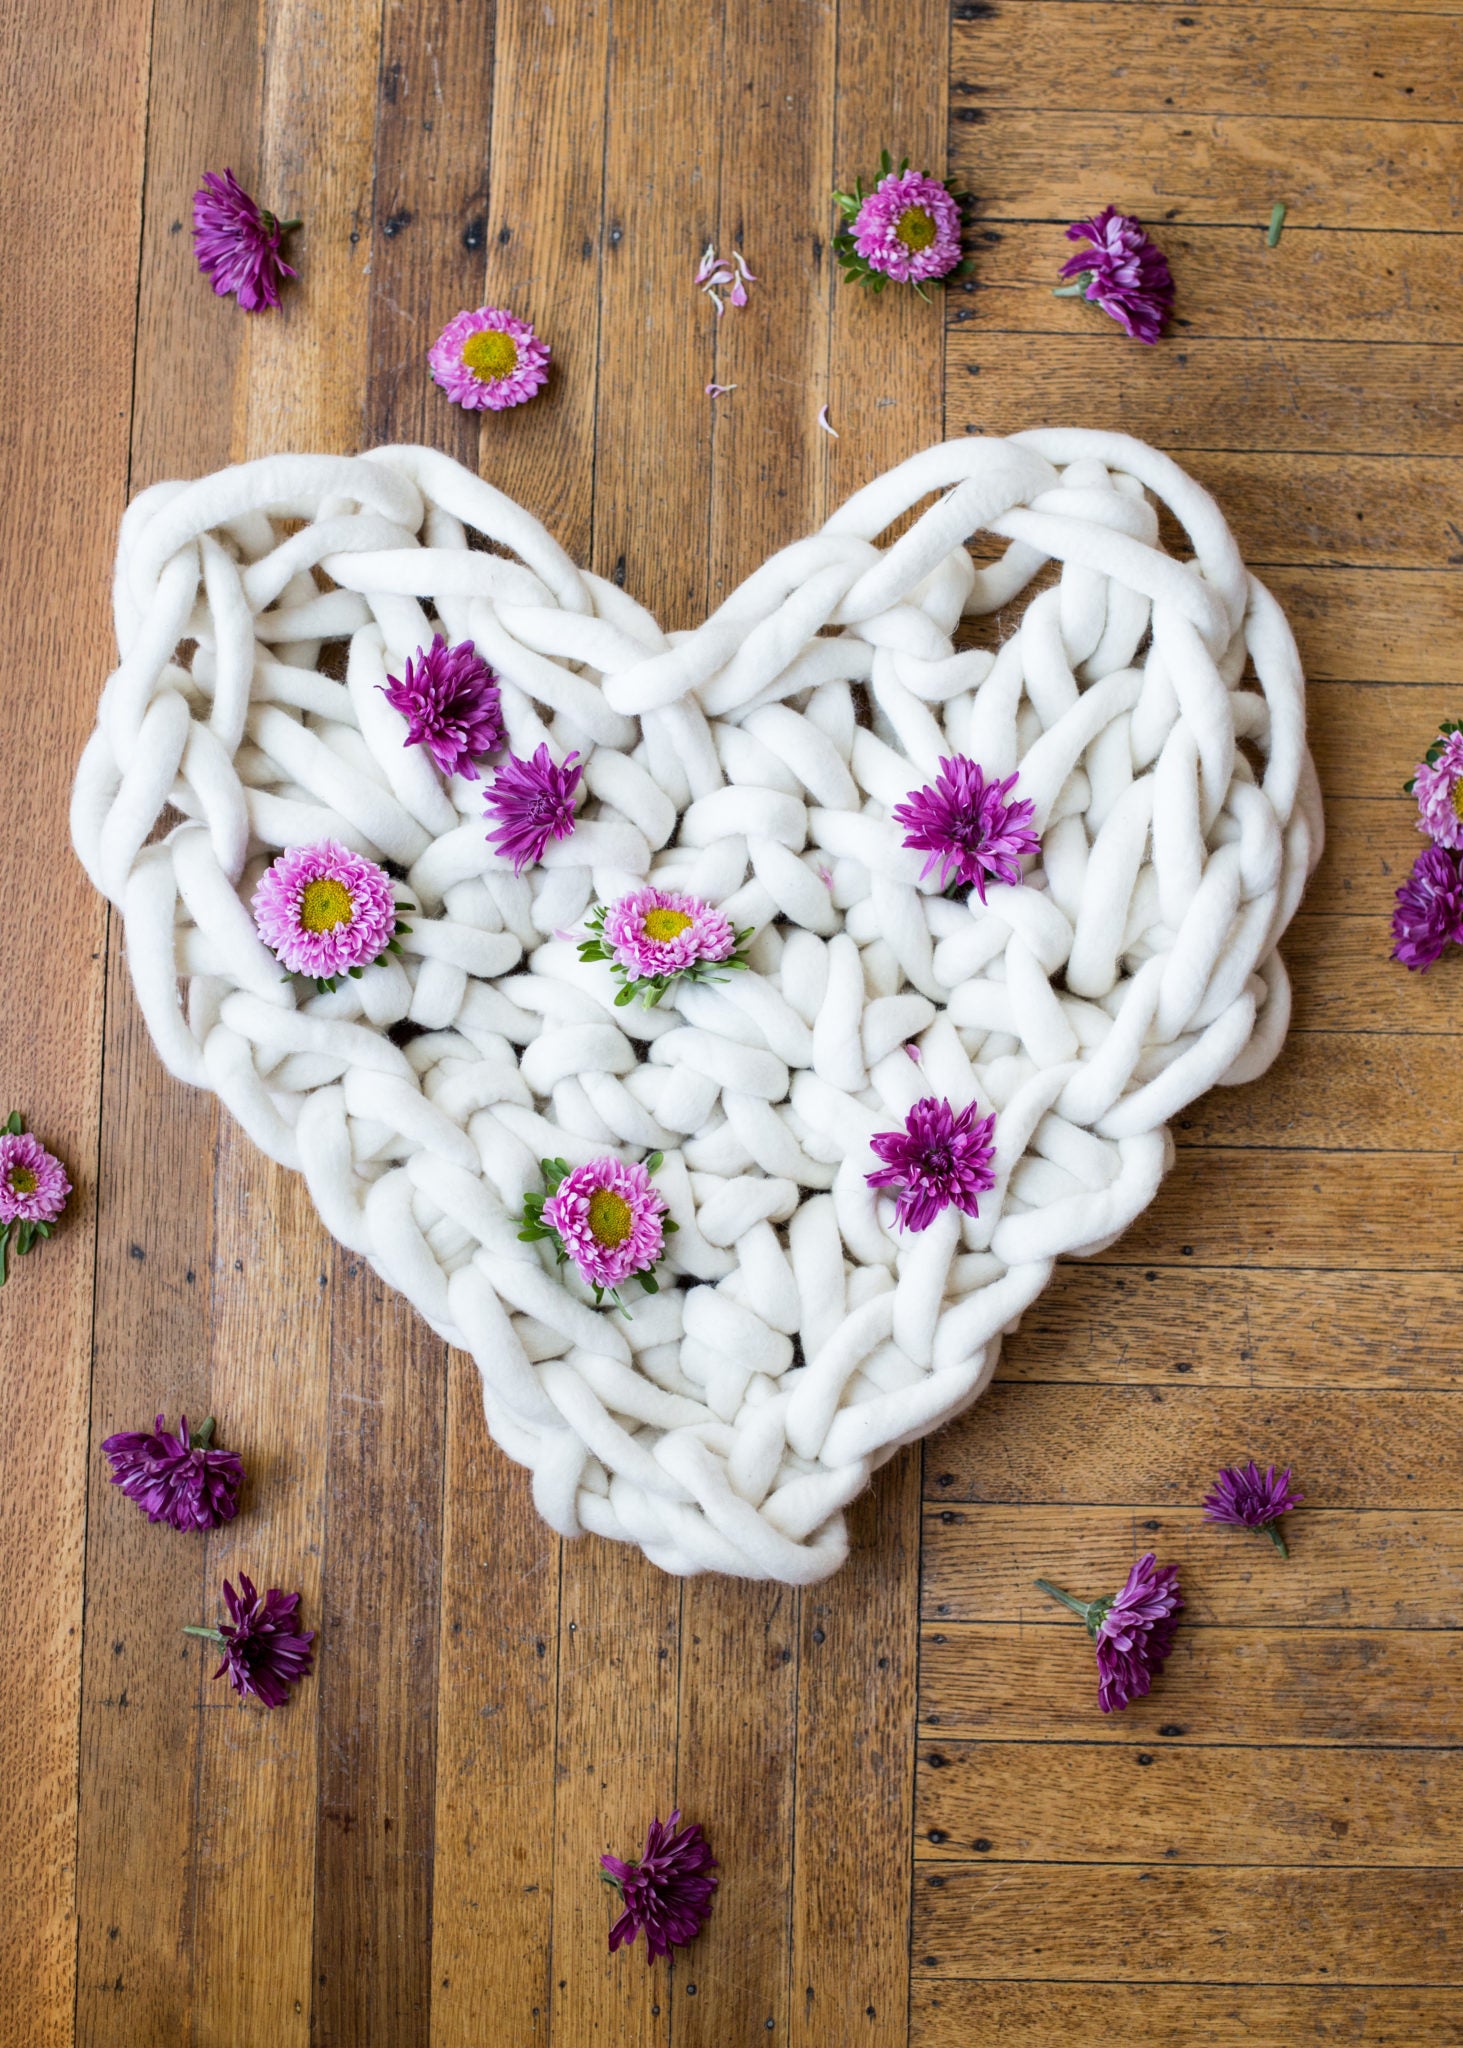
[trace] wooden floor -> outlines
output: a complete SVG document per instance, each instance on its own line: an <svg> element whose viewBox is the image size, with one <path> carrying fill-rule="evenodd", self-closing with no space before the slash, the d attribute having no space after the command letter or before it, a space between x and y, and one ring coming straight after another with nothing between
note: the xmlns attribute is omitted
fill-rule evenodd
<svg viewBox="0 0 1463 2048"><path fill-rule="evenodd" d="M81 1189L70 1223L1 1296L0 1568L9 1638L0 1657L0 2042L19 2048L740 2044L1180 2048L1463 2043L1463 1540L1458 1161L1463 962L1415 978L1386 963L1390 893L1419 844L1399 785L1440 717L1463 711L1463 27L1455 8L1007 0L331 0L2 0L0 363L5 923L0 1088L65 1155ZM1246 551L1292 612L1309 674L1330 845L1286 948L1297 991L1294 1037L1271 1076L1193 1107L1161 1199L1100 1261L1059 1272L978 1408L858 1504L854 1561L813 1592L668 1579L623 1550L554 1540L484 1430L474 1376L323 1232L302 1189L156 1062L107 922L65 844L67 785L111 653L106 593L116 522L130 490L262 452L424 439L472 463L542 516L570 549L682 626L874 472L941 435L1067 422L1127 428L1173 451L1220 494ZM980 195L977 275L942 307L840 291L829 276L827 193L889 148L935 166ZM725 1871L711 1930L671 1968L604 1952L610 1908L595 1863L676 1801L707 1824ZM177 1408L215 1412L252 1469L248 1513L207 1544L153 1529L106 1485L100 1438ZM1031 1588L1038 1571L1095 1592L1149 1544L1184 1566L1188 1625L1152 1700L1104 1721L1081 1633ZM322 1640L317 1674L285 1713L240 1710L180 1634L235 1568L302 1591ZM1153 224L1178 274L1180 320L1152 352L1048 289L1066 220L1113 200ZM285 312L249 321L192 271L187 202L203 168L228 165L305 227ZM530 314L556 350L549 394L479 429L427 383L423 351L447 315L488 299ZM1212 1469L1246 1453L1294 1462L1308 1499L1289 1561L1198 1520ZM690 279L709 238L743 247L762 283L719 327ZM1291 209L1278 249L1261 232L1277 198Z"/></svg>

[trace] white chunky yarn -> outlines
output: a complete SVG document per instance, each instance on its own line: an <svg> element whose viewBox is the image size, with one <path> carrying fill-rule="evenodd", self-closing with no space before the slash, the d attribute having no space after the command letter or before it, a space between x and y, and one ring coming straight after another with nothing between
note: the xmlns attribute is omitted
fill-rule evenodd
<svg viewBox="0 0 1463 2048"><path fill-rule="evenodd" d="M1150 1202L1172 1152L1165 1122L1211 1085L1260 1074L1284 1039L1290 994L1276 946L1321 848L1320 794L1305 746L1303 678L1282 611L1245 568L1215 503L1166 456L1113 433L1049 430L933 447L857 492L817 533L769 560L694 632L669 633L616 585L578 569L527 512L438 452L401 446L354 458L280 456L143 492L123 519L114 597L120 654L76 780L72 835L94 884L123 911L137 999L170 1072L216 1092L269 1156L304 1173L323 1220L480 1366L488 1422L556 1530L633 1541L664 1569L813 1582L844 1560L843 1508L896 1447L941 1426L988 1384L1001 1342L1064 1255L1100 1250ZM511 750L581 751L587 795L575 833L521 879L487 847L480 782L442 781L377 687L440 628L498 668ZM247 901L275 851L330 837L395 867L419 908L404 952L323 996L286 979L255 933ZM616 1315L516 1231L540 1159L651 1151L674 1219L664 1290ZM709 899L756 933L750 974L676 991L659 1010L615 1009L608 968L581 965L569 927L648 876ZM1044 851L1025 883L960 903L926 882L888 814L951 752L969 755L1034 801ZM868 1141L928 1093L997 1110L997 1185L972 1221L948 1210L926 1232L902 1235L866 1183ZM958 620L1004 606L1051 560L1062 567L997 653L953 647ZM1188 530L1191 563L1159 547L1156 499ZM997 563L977 569L964 543L982 528L1010 543ZM930 492L938 498L887 550L875 538ZM348 641L342 681L319 655Z"/></svg>

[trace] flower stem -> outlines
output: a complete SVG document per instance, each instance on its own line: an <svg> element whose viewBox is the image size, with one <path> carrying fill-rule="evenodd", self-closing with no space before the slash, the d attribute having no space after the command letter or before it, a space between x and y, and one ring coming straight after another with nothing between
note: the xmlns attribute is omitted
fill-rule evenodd
<svg viewBox="0 0 1463 2048"><path fill-rule="evenodd" d="M1088 1618L1090 1604L1080 1600L1040 1577L1035 1583L1037 1587L1081 1617L1086 1622Z"/></svg>
<svg viewBox="0 0 1463 2048"><path fill-rule="evenodd" d="M1282 1558L1288 1558L1288 1550L1277 1521L1272 1521L1263 1525L1266 1533L1277 1551Z"/></svg>
<svg viewBox="0 0 1463 2048"><path fill-rule="evenodd" d="M216 1425L215 1417L209 1415L198 1429L190 1432L190 1447L196 1449L209 1449Z"/></svg>
<svg viewBox="0 0 1463 2048"><path fill-rule="evenodd" d="M184 1625L182 1631L187 1634L206 1639L222 1644L225 1640L218 1629L199 1626Z"/></svg>
<svg viewBox="0 0 1463 2048"><path fill-rule="evenodd" d="M1092 282L1093 272L1086 270L1077 276L1072 283L1052 289L1052 296L1082 296Z"/></svg>

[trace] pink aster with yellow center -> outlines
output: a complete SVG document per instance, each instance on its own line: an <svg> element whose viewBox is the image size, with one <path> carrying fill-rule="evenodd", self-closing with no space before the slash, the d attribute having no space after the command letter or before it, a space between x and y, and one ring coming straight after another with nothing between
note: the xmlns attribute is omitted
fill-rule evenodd
<svg viewBox="0 0 1463 2048"><path fill-rule="evenodd" d="M663 1255L666 1204L652 1184L647 1167L607 1156L566 1173L538 1211L544 1228L553 1234L587 1283L599 1290L612 1290L635 1275L646 1276Z"/></svg>
<svg viewBox="0 0 1463 2048"><path fill-rule="evenodd" d="M845 221L834 237L834 252L848 282L862 283L878 293L890 281L908 283L924 297L923 284L945 279L961 262L962 196L953 195L946 184L927 175L909 170L907 158L895 168L887 150L880 155L881 178L872 193L865 194L861 178L852 192L834 192L834 199Z"/></svg>
<svg viewBox="0 0 1463 2048"><path fill-rule="evenodd" d="M531 326L504 308L486 306L459 313L443 330L429 352L430 373L452 401L465 408L500 410L519 405L532 397L547 380L550 351Z"/></svg>
<svg viewBox="0 0 1463 2048"><path fill-rule="evenodd" d="M72 1188L62 1163L47 1151L31 1133L21 1130L7 1130L0 1138L0 1226L15 1224L48 1224L54 1222L62 1212Z"/></svg>
<svg viewBox="0 0 1463 2048"><path fill-rule="evenodd" d="M1463 849L1463 729L1448 727L1440 744L1429 750L1429 758L1418 764L1414 773L1413 788L1419 807L1419 830L1431 838L1436 845L1452 849Z"/></svg>
<svg viewBox="0 0 1463 2048"><path fill-rule="evenodd" d="M658 1003L674 979L715 980L725 971L746 968L746 958L735 949L751 935L751 928L738 933L724 915L700 898L646 885L607 907L596 905L586 920L586 928L595 936L579 945L580 959L609 961L613 975L624 984L615 1001L622 1006L639 993L647 1007Z"/></svg>
<svg viewBox="0 0 1463 2048"><path fill-rule="evenodd" d="M252 897L252 908L259 935L287 970L325 983L344 973L356 973L390 947L398 927L392 881L380 866L334 842L325 841L310 847L288 849L265 871Z"/></svg>
<svg viewBox="0 0 1463 2048"><path fill-rule="evenodd" d="M496 673L467 639L451 647L443 635L436 634L429 649L421 649L407 661L402 677L389 676L382 690L389 704L405 718L408 728L404 745L424 745L444 775L461 774L468 780L478 779L477 763L502 743L503 733Z"/></svg>

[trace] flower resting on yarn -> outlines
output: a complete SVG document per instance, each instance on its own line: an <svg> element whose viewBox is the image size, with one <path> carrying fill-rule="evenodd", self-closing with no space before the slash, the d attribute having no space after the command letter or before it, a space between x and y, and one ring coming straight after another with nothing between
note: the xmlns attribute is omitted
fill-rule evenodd
<svg viewBox="0 0 1463 2048"><path fill-rule="evenodd" d="M624 1909L609 1932L609 1948L612 1953L622 1944L632 1944L641 1931L645 1935L649 1961L668 1955L671 1948L689 1943L700 1933L709 1913L718 1878L711 1874L718 1866L698 1822L680 1828L681 1812L676 1808L664 1824L657 1817L650 1824L642 1857L628 1862L606 1853L600 1860L606 1882L621 1894Z"/></svg>
<svg viewBox="0 0 1463 2048"><path fill-rule="evenodd" d="M460 774L472 781L479 777L476 762L493 752L502 742L503 730L496 674L469 639L451 647L443 635L435 634L431 646L408 659L401 679L390 675L382 690L391 706L407 720L408 730L404 745L424 745L444 775Z"/></svg>
<svg viewBox="0 0 1463 2048"><path fill-rule="evenodd" d="M343 974L356 978L386 950L400 952L395 936L412 929L399 921L391 879L380 866L330 840L309 847L293 848L278 857L260 879L251 902L259 935L288 971L309 977L322 992L332 989Z"/></svg>
<svg viewBox="0 0 1463 2048"><path fill-rule="evenodd" d="M532 398L547 380L550 351L531 326L503 308L485 307L461 312L448 323L428 353L432 377L454 403L471 410L512 408Z"/></svg>
<svg viewBox="0 0 1463 2048"><path fill-rule="evenodd" d="M1146 344L1155 344L1174 305L1175 289L1167 259L1136 219L1108 206L1096 217L1071 224L1065 232L1068 240L1087 242L1090 246L1064 263L1059 274L1076 282L1053 290L1056 296L1082 296L1112 317L1131 338Z"/></svg>
<svg viewBox="0 0 1463 2048"><path fill-rule="evenodd" d="M1463 726L1447 720L1406 786L1417 797L1419 809L1419 829L1439 846L1456 850L1463 849Z"/></svg>
<svg viewBox="0 0 1463 2048"><path fill-rule="evenodd" d="M193 234L198 268L211 279L216 296L236 295L238 304L249 312L279 307L279 283L298 274L278 254L282 235L301 224L297 218L281 221L258 205L238 182L230 168L220 175L208 171L193 198Z"/></svg>
<svg viewBox="0 0 1463 2048"><path fill-rule="evenodd" d="M1282 1558L1289 1555L1278 1525L1279 1517L1300 1504L1304 1497L1293 1489L1291 1467L1277 1477L1273 1464L1262 1472L1253 1458L1243 1467L1221 1469L1203 1504L1204 1519L1266 1534Z"/></svg>
<svg viewBox="0 0 1463 2048"><path fill-rule="evenodd" d="M624 984L614 1001L622 1007L639 995L647 1008L659 1004L673 980L714 981L723 979L726 971L746 969L748 960L737 950L752 936L753 926L737 931L723 915L701 899L646 886L607 906L595 905L585 920L585 928L595 935L577 947L583 961L609 961L613 975Z"/></svg>
<svg viewBox="0 0 1463 2048"><path fill-rule="evenodd" d="M494 781L485 793L486 811L493 828L488 835L490 845L502 858L512 860L516 876L541 861L551 839L561 841L572 834L574 827L574 798L582 776L578 752L569 752L562 764L555 764L546 744L541 743L527 761L511 754L497 769Z"/></svg>
<svg viewBox="0 0 1463 2048"><path fill-rule="evenodd" d="M986 901L985 884L987 876L1014 886L1021 882L1020 860L1039 851L1041 843L1031 824L1036 809L1028 799L1009 799L1019 777L1014 773L1001 781L987 780L979 764L963 755L939 759L939 772L933 784L923 786L892 811L893 820L904 828L904 847L928 855L921 873L922 880L938 868L940 887L973 885L982 904Z"/></svg>
<svg viewBox="0 0 1463 2048"><path fill-rule="evenodd" d="M1170 1653L1177 1625L1174 1617L1182 1607L1176 1566L1158 1567L1151 1551L1135 1562L1122 1589L1114 1596L1085 1603L1043 1579L1035 1581L1039 1588L1080 1616L1094 1641L1099 1677L1099 1705L1104 1714L1123 1710L1132 1700L1149 1693L1152 1677Z"/></svg>
<svg viewBox="0 0 1463 2048"><path fill-rule="evenodd" d="M955 1113L948 1101L932 1096L921 1099L909 1112L904 1130L877 1134L869 1140L870 1147L885 1164L865 1177L871 1187L898 1189L894 1210L899 1227L917 1232L926 1229L946 1207L952 1206L971 1218L978 1214L978 1196L994 1187L996 1178L992 1168L996 1116L979 1117L974 1103Z"/></svg>
<svg viewBox="0 0 1463 2048"><path fill-rule="evenodd" d="M63 1165L25 1128L19 1111L12 1111L0 1131L0 1286L7 1277L9 1252L19 1256L28 1253L38 1239L48 1238L71 1193L71 1183Z"/></svg>
<svg viewBox="0 0 1463 2048"><path fill-rule="evenodd" d="M634 1277L648 1294L659 1292L653 1269L665 1252L664 1238L679 1227L665 1215L667 1206L649 1178L661 1166L664 1156L657 1151L642 1164L627 1164L610 1155L571 1170L564 1159L540 1160L547 1192L526 1194L519 1238L524 1242L552 1239L559 1263L571 1259L599 1303L606 1295L624 1311L617 1287Z"/></svg>
<svg viewBox="0 0 1463 2048"><path fill-rule="evenodd" d="M908 283L925 298L924 284L943 282L961 263L962 212L970 200L929 175L909 171L906 157L895 170L888 150L881 153L879 180L874 191L865 195L861 177L852 192L835 191L833 198L844 219L832 242L846 282L857 282L879 293L889 281Z"/></svg>
<svg viewBox="0 0 1463 2048"><path fill-rule="evenodd" d="M1463 944L1463 879L1457 857L1442 847L1430 845L1418 855L1410 876L1398 887L1392 921L1394 944L1392 957L1412 971L1425 971L1435 963L1449 944Z"/></svg>
<svg viewBox="0 0 1463 2048"><path fill-rule="evenodd" d="M155 1419L155 1433L131 1432L112 1434L101 1445L111 1465L110 1480L155 1523L162 1522L179 1531L209 1529L233 1518L245 1472L239 1454L213 1446L214 1418L209 1416L199 1429L190 1433L186 1415L181 1417L176 1435L167 1431L164 1414Z"/></svg>
<svg viewBox="0 0 1463 2048"><path fill-rule="evenodd" d="M231 1619L217 1628L186 1626L183 1632L220 1644L223 1658L212 1675L215 1679L226 1674L237 1695L257 1697L266 1708L275 1709L288 1701L290 1687L311 1672L314 1632L301 1629L298 1612L301 1595L270 1587L261 1599L249 1577L240 1572L238 1593L227 1579L223 1583L223 1595Z"/></svg>

